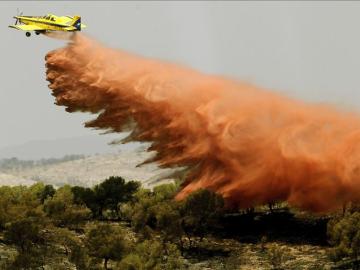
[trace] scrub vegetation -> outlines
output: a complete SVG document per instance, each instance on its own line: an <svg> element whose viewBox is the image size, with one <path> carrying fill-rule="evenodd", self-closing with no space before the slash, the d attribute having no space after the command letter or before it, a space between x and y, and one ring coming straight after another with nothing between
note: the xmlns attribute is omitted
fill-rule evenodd
<svg viewBox="0 0 360 270"><path fill-rule="evenodd" d="M173 183L159 185L151 190L142 188L138 181L126 181L120 177L110 177L92 188L66 185L56 189L52 186L39 183L30 186L0 187L0 269L76 269L80 270L95 269L154 270L167 269L326 269L359 269L360 243L360 213L356 205L349 205L341 212L325 216L316 216L293 209L282 203L276 203L244 210L226 208L223 198L215 193L204 189L197 190L181 201L174 200L180 186Z"/></svg>

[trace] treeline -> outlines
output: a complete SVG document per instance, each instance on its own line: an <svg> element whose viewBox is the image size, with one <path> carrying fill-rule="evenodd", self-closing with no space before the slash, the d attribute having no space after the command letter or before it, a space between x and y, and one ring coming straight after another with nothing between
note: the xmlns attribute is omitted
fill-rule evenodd
<svg viewBox="0 0 360 270"><path fill-rule="evenodd" d="M183 252L193 246L196 238L200 240L206 235L208 229L215 225L224 205L221 197L206 190L200 190L189 196L187 200L180 202L173 200L177 190L176 184L165 184L150 190L141 188L139 182L132 181L126 182L122 177L110 177L100 184L90 188L67 185L55 190L53 186L39 183L29 187L20 186L14 187L0 186L0 229L3 234L2 243L14 247L14 253L1 260L0 269L39 269L45 265L59 269L68 269L70 264L79 269L109 269L109 265L114 269L186 269L186 264L182 256Z"/></svg>
<svg viewBox="0 0 360 270"><path fill-rule="evenodd" d="M52 186L39 183L32 186L0 187L0 242L8 248L8 254L0 259L0 269L42 269L46 266L50 269L76 269L80 270L101 269L141 270L172 269L188 269L189 263L184 258L187 254L192 253L211 234L223 226L222 221L225 215L229 214L224 208L224 201L222 197L210 191L201 189L191 194L182 202L174 199L179 187L175 184L166 184L158 186L151 190L142 188L139 182L132 181L126 182L122 177L111 177L92 188L67 185L57 189ZM328 255L334 260L351 265L352 269L357 269L360 250L360 213L355 206L349 208L343 215L336 215L328 224L328 241L333 246ZM281 269L283 254L282 250L273 245L268 251L274 269ZM262 238L260 244L265 246L266 239ZM242 215L254 214L250 211Z"/></svg>
<svg viewBox="0 0 360 270"><path fill-rule="evenodd" d="M6 171L24 169L40 166L51 165L69 161L72 161L85 158L85 156L83 155L65 155L64 157L60 158L53 158L34 160L22 160L15 157L11 158L1 159L0 162L0 171Z"/></svg>

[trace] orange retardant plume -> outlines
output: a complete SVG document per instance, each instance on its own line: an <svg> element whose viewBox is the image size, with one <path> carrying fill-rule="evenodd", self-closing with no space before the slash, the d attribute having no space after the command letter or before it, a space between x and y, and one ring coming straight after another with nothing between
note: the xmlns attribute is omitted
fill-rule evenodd
<svg viewBox="0 0 360 270"><path fill-rule="evenodd" d="M243 208L276 201L287 201L290 205L314 212L321 212L335 210L347 202L360 200L360 117L352 113L339 112L331 107L307 104L243 83L205 74L170 63L148 59L105 47L82 35L75 35L67 47L50 52L46 57L47 80L58 105L66 106L69 112L79 111L97 113L97 118L86 123L86 127L102 129L113 132L131 130L130 140L152 142L149 150L157 152L152 161L163 167L187 167L190 171L176 199L182 199L199 188L206 188L223 195L228 205Z"/></svg>

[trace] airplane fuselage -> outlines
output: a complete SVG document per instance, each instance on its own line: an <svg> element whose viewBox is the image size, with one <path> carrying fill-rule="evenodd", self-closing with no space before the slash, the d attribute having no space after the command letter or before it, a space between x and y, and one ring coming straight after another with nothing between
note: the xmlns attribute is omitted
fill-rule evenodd
<svg viewBox="0 0 360 270"><path fill-rule="evenodd" d="M77 31L76 28L72 27L75 29L65 29L70 27L69 26L61 25L55 22L51 22L47 20L41 19L33 19L30 17L19 17L19 21L24 24L29 25L35 25L43 27L46 32L46 30L51 31Z"/></svg>
<svg viewBox="0 0 360 270"><path fill-rule="evenodd" d="M43 16L15 16L16 21L15 25L10 25L9 27L24 31L26 31L26 35L30 37L30 31L35 31L36 34L45 33L43 32L59 31L68 32L81 31L82 28L87 27L81 23L81 16L61 16L61 17L50 14Z"/></svg>

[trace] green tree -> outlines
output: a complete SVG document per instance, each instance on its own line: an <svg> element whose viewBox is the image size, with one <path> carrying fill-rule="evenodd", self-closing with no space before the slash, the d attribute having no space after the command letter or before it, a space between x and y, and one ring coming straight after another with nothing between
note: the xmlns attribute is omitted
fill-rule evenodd
<svg viewBox="0 0 360 270"><path fill-rule="evenodd" d="M82 224L89 218L90 214L89 210L85 207L80 205L74 204L73 194L70 186L66 185L58 189L53 197L47 199L44 203L44 210L48 217L50 217L53 222L56 226L65 226L73 228L77 228Z"/></svg>
<svg viewBox="0 0 360 270"><path fill-rule="evenodd" d="M181 216L177 202L173 201L168 202L163 202L156 205L153 210L155 214L156 220L156 228L161 235L163 240L167 242L179 243L182 248L182 237L184 233L181 224Z"/></svg>
<svg viewBox="0 0 360 270"><path fill-rule="evenodd" d="M54 228L52 232L53 234L53 241L56 245L60 245L65 252L65 254L70 262L74 264L77 270L85 270L89 268L89 258L87 254L86 250L80 238L72 231L71 231L66 228Z"/></svg>
<svg viewBox="0 0 360 270"><path fill-rule="evenodd" d="M191 246L191 236L199 236L201 241L210 228L216 225L217 221L223 210L224 204L223 198L219 195L211 191L205 189L201 189L196 191L191 194L184 200L182 205L181 212L183 218L182 223L183 228L189 239Z"/></svg>
<svg viewBox="0 0 360 270"><path fill-rule="evenodd" d="M150 190L146 189L141 189L135 194L136 200L134 203L130 203L130 207L127 207L127 211L126 215L131 222L132 228L136 231L134 232L142 233L147 230L150 229L149 225L152 227L150 223L151 218L153 215L151 208L155 203L155 199L154 199Z"/></svg>
<svg viewBox="0 0 360 270"><path fill-rule="evenodd" d="M154 187L153 191L153 195L155 196L157 202L159 202L173 200L178 190L178 188L175 184L171 183L167 183L169 184L162 184Z"/></svg>
<svg viewBox="0 0 360 270"><path fill-rule="evenodd" d="M4 235L4 240L9 243L14 245L22 252L29 251L32 246L43 242L43 239L40 232L41 226L32 220L28 218L12 222L8 227Z"/></svg>
<svg viewBox="0 0 360 270"><path fill-rule="evenodd" d="M44 203L45 200L54 196L56 192L55 188L51 185L45 185L43 189L38 193L38 197L39 197L41 203Z"/></svg>
<svg viewBox="0 0 360 270"><path fill-rule="evenodd" d="M44 228L44 224L38 222L38 220L33 218L25 218L13 222L9 224L6 230L4 235L4 239L5 243L12 245L18 250L18 254L15 259L11 266L11 269L35 269L44 265L45 261L45 255L47 251L45 243L46 243L46 238L42 230Z"/></svg>
<svg viewBox="0 0 360 270"><path fill-rule="evenodd" d="M92 214L92 217L95 218L99 217L99 212L103 211L99 209L99 206L97 202L96 195L93 189L77 186L75 186L71 188L74 197L74 203L80 205L86 205L87 208L91 210Z"/></svg>
<svg viewBox="0 0 360 270"><path fill-rule="evenodd" d="M0 229L5 229L5 224L30 216L37 216L41 215L42 210L41 209L42 207L36 193L40 185L34 185L29 188L24 186L18 186L12 187L4 186L0 187Z"/></svg>
<svg viewBox="0 0 360 270"><path fill-rule="evenodd" d="M344 258L347 258L353 261L353 269L359 269L359 263L358 263L360 252L360 212L355 212L351 214L346 214L343 218L330 220L328 224L327 231L330 243L334 246L330 253L331 257L334 261L338 261Z"/></svg>
<svg viewBox="0 0 360 270"><path fill-rule="evenodd" d="M134 250L128 255L118 264L116 269L127 270L160 270L164 269L169 270L178 270L185 269L184 262L176 245L167 242L165 250L163 243L153 239L151 240L146 240L137 244Z"/></svg>
<svg viewBox="0 0 360 270"><path fill-rule="evenodd" d="M146 189L141 189L134 195L134 200L127 209L126 215L131 222L131 224L135 231L141 233L146 238L151 237L151 231L164 228L168 225L175 226L178 224L176 220L171 221L168 219L177 217L177 203L173 199L177 189L174 184L165 184L155 187L153 191ZM165 228L170 230L175 229L172 227L170 228ZM167 213L168 209L171 212Z"/></svg>
<svg viewBox="0 0 360 270"><path fill-rule="evenodd" d="M15 258L15 259L8 267L9 270L25 270L40 269L44 269L45 261L45 259L44 254L42 250L38 248L33 248L26 252L19 252L19 253Z"/></svg>
<svg viewBox="0 0 360 270"><path fill-rule="evenodd" d="M104 260L104 269L108 269L108 264L109 260L113 260L118 261L122 259L126 253L129 242L125 238L125 234L122 228L118 226L113 226L109 224L98 224L91 228L86 235L85 244L89 252L89 255Z"/></svg>
<svg viewBox="0 0 360 270"><path fill-rule="evenodd" d="M0 186L0 227L1 229L5 229L5 224L9 222L13 217L11 214L11 209L13 205L13 200L12 191L10 187L6 186L2 186L1 188Z"/></svg>
<svg viewBox="0 0 360 270"><path fill-rule="evenodd" d="M74 197L74 202L77 204L84 204L90 209L92 213L94 218L103 218L103 214L104 210L109 210L116 215L118 219L120 216L119 207L124 203L131 201L138 190L140 186L139 182L132 181L126 182L123 178L119 177L112 176L107 179L101 183L95 186L93 189L76 186L71 189L73 193Z"/></svg>
<svg viewBox="0 0 360 270"><path fill-rule="evenodd" d="M184 232L181 223L182 219L180 211L180 204L173 199L177 191L177 187L172 183L170 184L165 184L157 186L152 191L144 189L140 189L136 194L133 202L126 205L123 210L125 214L131 222L131 224L135 231L139 233L145 239L151 239L155 233L156 234L160 235L163 243L176 243L183 252L183 243L182 239Z"/></svg>
<svg viewBox="0 0 360 270"><path fill-rule="evenodd" d="M136 193L140 186L140 182L131 181L127 182L121 177L112 176L107 179L98 185L94 187L95 196L98 207L98 215L102 217L103 210L108 209L116 213L116 216L119 217L119 204L127 202L133 199L134 194Z"/></svg>

